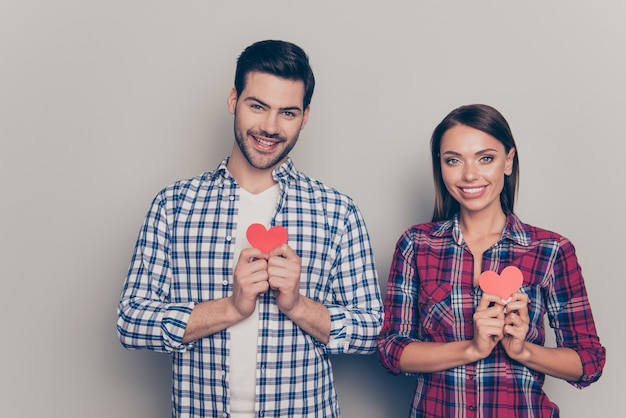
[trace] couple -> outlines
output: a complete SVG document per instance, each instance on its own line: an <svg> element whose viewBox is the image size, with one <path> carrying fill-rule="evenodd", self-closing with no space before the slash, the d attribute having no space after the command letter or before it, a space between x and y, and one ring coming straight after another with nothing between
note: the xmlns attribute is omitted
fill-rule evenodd
<svg viewBox="0 0 626 418"><path fill-rule="evenodd" d="M383 366L392 373L417 373L417 387L409 416L430 417L475 416L525 416L558 417L558 409L541 390L545 374L562 378L581 388L599 379L606 357L596 332L583 281L572 244L562 236L521 223L513 211L518 175L518 153L507 122L497 110L485 105L463 106L452 111L435 129L431 143L436 199L432 223L410 227L397 243L383 307L369 236L359 209L348 196L297 171L289 155L308 119L315 81L306 53L293 43L268 40L249 45L238 58L234 86L226 102L235 119L233 152L213 170L165 188L154 198L138 237L118 308L118 333L124 347L171 353L173 361L173 417L338 417L340 413L328 354L378 354ZM483 270L499 272L509 265L520 268L523 284L507 299L481 290L478 281ZM249 225L286 228L286 239L268 248L250 243ZM547 314L556 331L558 348L544 348L543 314Z"/></svg>

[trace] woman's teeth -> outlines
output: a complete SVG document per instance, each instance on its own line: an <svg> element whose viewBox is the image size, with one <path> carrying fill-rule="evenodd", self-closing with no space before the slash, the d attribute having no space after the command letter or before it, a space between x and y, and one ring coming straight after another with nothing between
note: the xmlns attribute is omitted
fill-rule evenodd
<svg viewBox="0 0 626 418"><path fill-rule="evenodd" d="M462 188L463 192L471 194L478 193L484 189L484 187L477 187L475 188Z"/></svg>

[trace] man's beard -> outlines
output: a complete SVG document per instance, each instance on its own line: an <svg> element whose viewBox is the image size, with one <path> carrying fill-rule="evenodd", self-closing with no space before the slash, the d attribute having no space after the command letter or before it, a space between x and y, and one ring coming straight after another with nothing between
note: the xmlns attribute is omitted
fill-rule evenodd
<svg viewBox="0 0 626 418"><path fill-rule="evenodd" d="M279 137L262 132L259 132L261 136L265 136L269 138L279 138L284 143L290 144L277 156L269 155L255 159L254 157L259 155L252 149L252 147L247 140L249 132L245 133L238 129L236 116L235 114L234 123L234 133L237 144L244 157L251 166L257 169L263 170L271 168L278 164L281 161L289 154L297 142L299 136L299 132L292 140L291 143L283 137Z"/></svg>

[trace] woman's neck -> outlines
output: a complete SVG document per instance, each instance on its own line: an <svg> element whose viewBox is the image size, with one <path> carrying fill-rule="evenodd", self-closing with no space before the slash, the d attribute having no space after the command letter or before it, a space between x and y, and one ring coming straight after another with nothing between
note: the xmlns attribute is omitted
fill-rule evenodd
<svg viewBox="0 0 626 418"><path fill-rule="evenodd" d="M467 239L482 239L493 236L500 236L506 224L507 217L501 209L493 213L488 213L482 212L476 213L461 211L459 215L459 224L463 236Z"/></svg>
<svg viewBox="0 0 626 418"><path fill-rule="evenodd" d="M474 286L478 286L480 274L482 273L484 252L498 242L506 224L506 216L502 210L495 213L465 213L462 211L459 216L459 224L464 241L474 258L474 267L473 282Z"/></svg>

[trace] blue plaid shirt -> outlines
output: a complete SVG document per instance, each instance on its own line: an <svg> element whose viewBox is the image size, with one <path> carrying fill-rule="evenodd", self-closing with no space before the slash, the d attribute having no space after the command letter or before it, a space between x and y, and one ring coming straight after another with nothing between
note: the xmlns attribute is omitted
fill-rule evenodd
<svg viewBox="0 0 626 418"><path fill-rule="evenodd" d="M191 179L177 182L161 191L154 199L139 235L119 304L117 329L122 343L128 349L146 349L173 354L173 417L229 417L229 333L227 329L185 345L182 340L191 311L196 303L231 296L235 262L233 255L236 228L248 225L237 225L239 187L227 169L225 158L215 170ZM349 197L297 171L290 159L272 172L282 191L272 224L285 226L289 234L289 244L302 260L301 293L327 306L331 319L330 341L326 346L302 330L277 308L272 291L260 296L255 409L258 417L339 417L339 408L328 354L342 353L370 354L375 351L377 337L382 325L382 306L371 245L364 221L357 207Z"/></svg>

